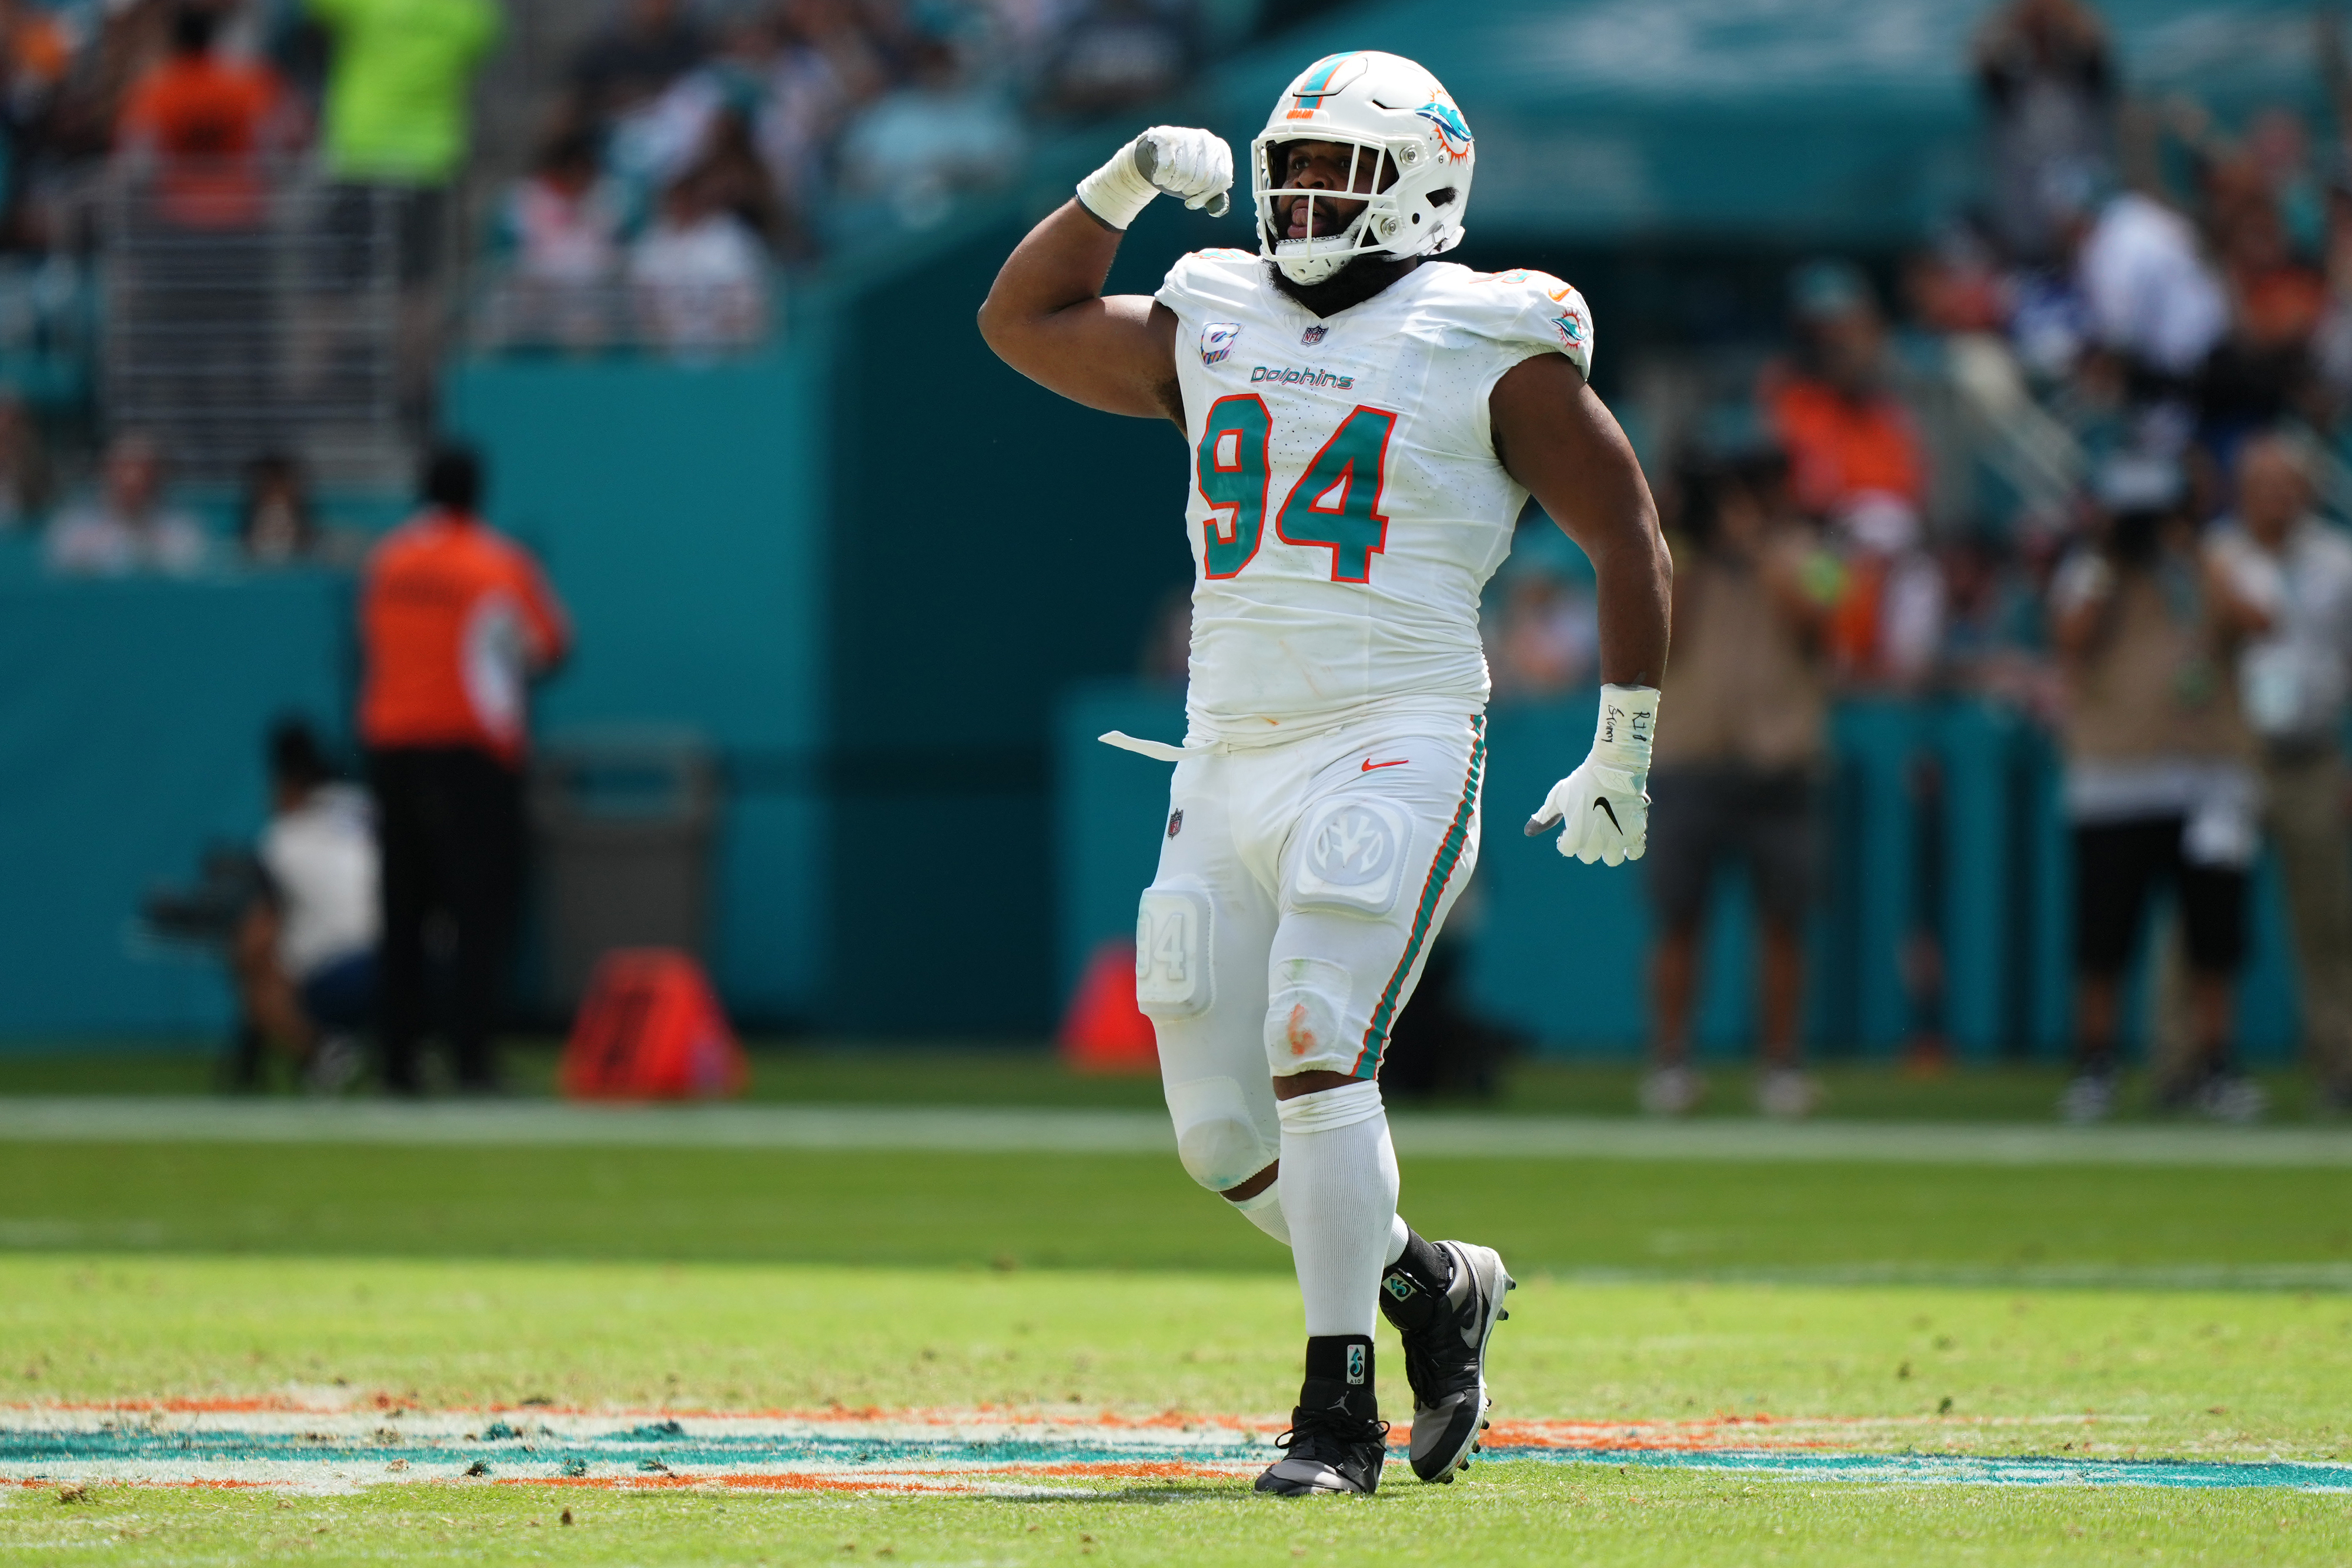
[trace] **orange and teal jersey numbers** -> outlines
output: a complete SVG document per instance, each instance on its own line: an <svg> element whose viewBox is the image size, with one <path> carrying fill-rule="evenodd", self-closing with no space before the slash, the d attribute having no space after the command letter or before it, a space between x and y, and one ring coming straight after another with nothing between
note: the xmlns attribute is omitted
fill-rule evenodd
<svg viewBox="0 0 2352 1568"><path fill-rule="evenodd" d="M1277 536L1289 544L1322 546L1332 550L1330 580L1344 582L1369 582L1371 557L1384 549L1388 519L1380 509L1387 446L1397 415L1361 404L1350 413L1295 484L1276 518Z"/></svg>
<svg viewBox="0 0 2352 1568"><path fill-rule="evenodd" d="M1360 404L1341 423L1294 485L1276 518L1277 536L1289 544L1327 548L1331 551L1330 580L1342 582L1369 582L1371 557L1384 549L1388 519L1381 511L1386 451L1397 415ZM1272 418L1264 401L1254 393L1222 397L1208 410L1195 459L1199 492L1212 512L1203 524L1203 573L1212 580L1235 577L1255 559L1262 540L1268 503Z"/></svg>
<svg viewBox="0 0 2352 1568"><path fill-rule="evenodd" d="M1262 399L1255 394L1234 394L1220 399L1208 410L1196 462L1199 490L1213 513L1204 525L1203 571L1208 578L1234 578L1256 555L1264 527L1270 472L1268 453L1272 419Z"/></svg>

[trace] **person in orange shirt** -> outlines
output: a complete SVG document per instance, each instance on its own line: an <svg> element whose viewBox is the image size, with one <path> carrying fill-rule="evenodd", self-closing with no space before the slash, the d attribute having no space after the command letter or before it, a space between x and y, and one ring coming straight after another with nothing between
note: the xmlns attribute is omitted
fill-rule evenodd
<svg viewBox="0 0 2352 1568"><path fill-rule="evenodd" d="M379 542L364 569L360 608L364 667L359 724L378 806L383 919L379 973L384 1086L394 1094L419 1092L418 1047L427 1017L426 925L439 913L455 930L446 1033L460 1091L493 1092L499 1082L488 1033L511 945L520 888L524 834L521 773L527 745L527 685L563 658L571 638L563 610L528 553L479 520L482 467L471 450L447 446L429 458L423 483L424 511Z"/></svg>
<svg viewBox="0 0 2352 1568"><path fill-rule="evenodd" d="M177 225L202 230L251 228L264 216L267 191L265 158L290 147L299 139L299 115L278 74L264 63L224 58L213 47L220 16L205 6L188 5L174 15L171 54L139 78L129 93L118 127L119 151L156 159L158 193L163 213Z"/></svg>
<svg viewBox="0 0 2352 1568"><path fill-rule="evenodd" d="M1866 494L1889 497L1917 509L1925 503L1925 467L1907 412L1885 383L1885 328L1868 279L1847 263L1814 262L1800 269L1791 287L1802 342L1798 365L1769 371L1761 390L1779 444L1790 455L1791 485L1798 505L1819 518L1832 519Z"/></svg>
<svg viewBox="0 0 2352 1568"><path fill-rule="evenodd" d="M1923 548L1922 516L1927 495L1927 467L1910 413L1889 383L1885 325L1869 279L1848 262L1827 260L1807 264L1792 278L1792 301L1801 333L1796 364L1769 368L1759 390L1778 444L1788 454L1790 490L1799 507L1831 528L1848 560L1847 584L1825 627L1826 643L1841 674L1867 683L1907 683L1923 674L1940 625L1941 582Z"/></svg>

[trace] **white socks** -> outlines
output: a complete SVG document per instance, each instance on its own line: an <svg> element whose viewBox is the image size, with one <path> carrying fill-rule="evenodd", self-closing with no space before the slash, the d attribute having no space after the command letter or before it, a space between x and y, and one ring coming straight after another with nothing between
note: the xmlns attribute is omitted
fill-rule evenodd
<svg viewBox="0 0 2352 1568"><path fill-rule="evenodd" d="M1290 1229L1280 1201L1281 1182L1278 1177L1259 1193L1247 1199L1231 1202L1231 1206L1263 1231L1286 1247L1292 1244ZM1382 1261L1383 1270L1395 1263L1402 1255L1411 1233L1401 1214L1393 1216Z"/></svg>
<svg viewBox="0 0 2352 1568"><path fill-rule="evenodd" d="M1291 1245L1291 1234L1281 1201L1279 1177L1250 1198L1231 1202L1231 1206L1264 1232L1286 1246Z"/></svg>
<svg viewBox="0 0 2352 1568"><path fill-rule="evenodd" d="M1399 1174L1378 1083L1369 1081L1278 1102L1282 1135L1279 1208L1286 1219L1304 1304L1307 1336L1371 1335L1377 1317L1377 1292L1382 1270L1402 1251L1402 1229L1396 1212Z"/></svg>

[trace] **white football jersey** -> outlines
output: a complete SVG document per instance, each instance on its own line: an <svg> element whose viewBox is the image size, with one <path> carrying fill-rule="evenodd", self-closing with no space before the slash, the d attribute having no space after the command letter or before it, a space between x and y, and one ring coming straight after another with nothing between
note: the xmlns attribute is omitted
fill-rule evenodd
<svg viewBox="0 0 2352 1568"><path fill-rule="evenodd" d="M1593 329L1582 296L1559 279L1531 270L1484 275L1455 264L1425 262L1374 298L1325 320L1277 291L1255 254L1214 248L1181 257L1156 297L1180 318L1176 358L1191 444L1187 519L1195 564L1188 712L1191 741L1255 744L1316 732L1370 713L1469 714L1482 709L1489 689L1478 624L1481 590L1505 557L1527 495L1495 458L1488 395L1505 371L1538 353L1561 352L1589 373Z"/></svg>

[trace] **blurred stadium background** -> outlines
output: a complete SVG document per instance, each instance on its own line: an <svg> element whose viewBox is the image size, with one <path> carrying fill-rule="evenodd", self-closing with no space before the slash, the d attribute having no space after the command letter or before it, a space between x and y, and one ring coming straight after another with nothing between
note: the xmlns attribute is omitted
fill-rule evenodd
<svg viewBox="0 0 2352 1568"><path fill-rule="evenodd" d="M464 1538L484 1560L536 1555L556 1507L582 1561L907 1560L1359 1561L1454 1542L1478 1562L2344 1561L2352 1144L2339 1126L2040 1128L2074 1071L2081 891L2119 928L2126 1116L2296 1122L2352 1104L2352 915L2343 760L2352 664L2352 68L2333 8L2255 0L0 0L0 1546L147 1561L399 1553ZM1494 1242L1527 1283L1496 1365L1514 1451L1465 1488L1384 1487L1378 1509L1276 1516L1241 1493L1296 1369L1287 1258L1181 1177L1132 993L1129 934L1166 809L1165 769L1093 737L1179 734L1185 652L1184 457L1158 425L1087 413L991 357L972 316L1011 244L1137 129L1198 122L1243 145L1306 61L1365 46L1416 57L1450 87L1481 149L1465 262L1570 278L1594 308L1597 381L1652 476L1692 608L1664 712L1764 789L1712 820L1661 798L1646 866L1581 867L1514 830L1585 745L1596 695L1591 569L1539 515L1487 594L1495 699L1485 853L1388 1064L1407 1210L1424 1229ZM384 538L470 487L478 454L487 518L529 557L474 559L518 610L462 650L477 707L539 663L526 730L441 777L371 771L362 671L383 655ZM2171 789L2218 755L2273 786L2261 833L2242 792L2158 800L2158 860L2215 803L2193 889L2143 913L2074 869L2088 777ZM422 799L464 816L442 899L400 926L454 1027L423 1077L377 1051L373 780L388 855L419 855ZM1126 243L1111 287L1148 292L1180 248L1247 243L1247 227L1156 204ZM1818 1081L1759 1107L1812 1126L1738 1124L1776 1016ZM1688 1104L1654 1070L1680 1039L1717 1082L1697 1124L1633 1121ZM2223 993L2198 961L2243 888L2244 953ZM541 1103L568 1092L756 1101L614 1113ZM940 1494L908 1499L876 1469L939 1463ZM1702 854L1701 821L1743 830L1752 864ZM466 1055L467 998L486 1001L497 1059ZM2200 1029L2253 1075L2200 1075Z"/></svg>
<svg viewBox="0 0 2352 1568"><path fill-rule="evenodd" d="M1794 464L1834 619L1819 676L1832 686L1802 1033L1818 1061L2058 1064L2072 1040L2069 854L2053 731L2063 685L2042 608L2061 559L2091 525L2116 430L2161 404L2189 423L2169 451L2197 522L2231 510L2231 456L2250 431L2289 420L2308 435L2323 507L2343 498L2352 314L2343 47L2332 13L2288 4L2114 0L2103 5L1312 4L1307 0L824 1L698 5L679 0L446 0L410 14L384 0L91 5L10 4L1 333L0 689L0 1039L13 1053L218 1048L238 1030L237 992L203 930L200 858L262 829L270 726L299 716L355 769L356 576L371 538L414 509L416 465L436 437L479 448L492 520L535 553L573 618L577 651L535 701L530 895L502 1027L542 1040L567 1030L593 958L610 945L667 944L700 956L734 1025L754 1041L959 1041L1042 1049L1129 925L1163 801L1158 768L1090 743L1102 728L1176 732L1185 553L1172 523L1179 456L1156 426L1087 416L996 365L970 319L1009 242L1133 124L1198 120L1242 141L1298 60L1366 37L1425 61L1471 113L1483 152L1466 262L1549 268L1585 289L1602 337L1597 371L1676 525L1696 521L1709 468L1778 444ZM1542 1060L1634 1061L1652 1034L1645 885L1495 831L1446 960L1447 1027ZM1538 517L1489 596L1497 697L1489 809L1507 822L1579 747L1593 681L1587 569ZM2220 306L2184 359L2105 308L2068 236L2137 191L2185 221L2146 243L2184 272L2157 316ZM1784 396L1821 368L1843 319L1867 338L1861 419L1886 416L1916 471L1892 533L1855 521L1843 434L1801 428ZM2257 862L2237 1026L2245 1061L2282 1070L2299 1061L2303 1011L2275 864ZM1736 874L1716 889L1695 1032L1701 1056L1745 1056L1756 1035L1748 904ZM1243 241L1243 223L1154 210L1127 245L1112 286L1147 290L1177 247Z"/></svg>

